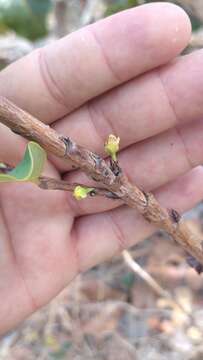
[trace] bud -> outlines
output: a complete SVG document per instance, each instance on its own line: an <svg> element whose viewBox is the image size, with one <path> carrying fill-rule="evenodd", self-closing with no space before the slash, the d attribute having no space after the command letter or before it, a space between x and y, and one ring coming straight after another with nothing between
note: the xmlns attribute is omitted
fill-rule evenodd
<svg viewBox="0 0 203 360"><path fill-rule="evenodd" d="M120 138L115 136L111 134L112 135L109 135L108 139L105 144L105 152L109 155L110 155L113 160L116 161L116 155L119 150L119 146Z"/></svg>
<svg viewBox="0 0 203 360"><path fill-rule="evenodd" d="M95 190L92 188L83 187L79 185L77 186L76 186L74 190L73 195L74 196L76 200L80 200L85 199L92 190Z"/></svg>

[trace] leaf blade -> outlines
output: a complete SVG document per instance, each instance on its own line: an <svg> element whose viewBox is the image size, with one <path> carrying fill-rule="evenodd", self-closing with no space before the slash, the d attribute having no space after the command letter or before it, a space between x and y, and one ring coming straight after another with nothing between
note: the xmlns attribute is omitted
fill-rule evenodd
<svg viewBox="0 0 203 360"><path fill-rule="evenodd" d="M43 170L45 161L46 161L46 153L42 147L38 144L32 141L28 143L24 156L21 162L12 170L5 174L0 174L0 182L32 182L36 183Z"/></svg>

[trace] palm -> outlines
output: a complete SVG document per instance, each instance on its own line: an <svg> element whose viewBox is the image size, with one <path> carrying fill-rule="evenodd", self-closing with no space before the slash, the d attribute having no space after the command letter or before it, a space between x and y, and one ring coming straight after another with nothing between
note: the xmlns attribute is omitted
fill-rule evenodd
<svg viewBox="0 0 203 360"><path fill-rule="evenodd" d="M74 274L74 260L73 247L70 240L70 233L73 222L73 217L69 209L67 196L64 192L44 191L31 184L21 185L10 184L1 186L0 198L1 204L1 214L0 221L1 225L5 230L0 233L4 235L1 239L2 247L1 251L4 257L0 272L3 277L4 281L2 285L4 292L3 312L7 317L7 324L9 320L8 316L13 303L13 292L15 289L15 295L16 299L15 304L19 309L19 315L28 313L46 302L67 284L67 271L70 267L69 281ZM57 175L55 171L53 175Z"/></svg>

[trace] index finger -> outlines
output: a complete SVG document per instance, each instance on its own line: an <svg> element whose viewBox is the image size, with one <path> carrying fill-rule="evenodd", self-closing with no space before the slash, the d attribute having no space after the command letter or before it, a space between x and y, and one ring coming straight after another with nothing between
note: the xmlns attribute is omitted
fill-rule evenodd
<svg viewBox="0 0 203 360"><path fill-rule="evenodd" d="M182 9L172 4L166 3L144 5L136 8L128 10L105 19L71 34L60 40L40 50L35 51L26 57L13 64L0 73L0 94L8 98L21 107L45 122L50 123L69 113L89 100L128 80L169 61L182 51L189 41L191 28L189 19Z"/></svg>

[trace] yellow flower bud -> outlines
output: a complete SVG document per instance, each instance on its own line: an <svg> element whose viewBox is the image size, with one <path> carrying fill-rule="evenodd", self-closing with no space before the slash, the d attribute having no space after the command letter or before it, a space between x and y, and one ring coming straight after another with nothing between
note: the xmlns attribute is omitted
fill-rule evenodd
<svg viewBox="0 0 203 360"><path fill-rule="evenodd" d="M119 150L119 148L120 138L115 136L111 134L112 135L109 135L108 139L105 144L105 152L109 155L110 155L113 160L116 161L116 155Z"/></svg>
<svg viewBox="0 0 203 360"><path fill-rule="evenodd" d="M86 198L88 194L89 193L94 189L92 188L88 188L84 187L77 185L79 186L76 186L74 190L73 195L74 196L76 200L81 200Z"/></svg>

